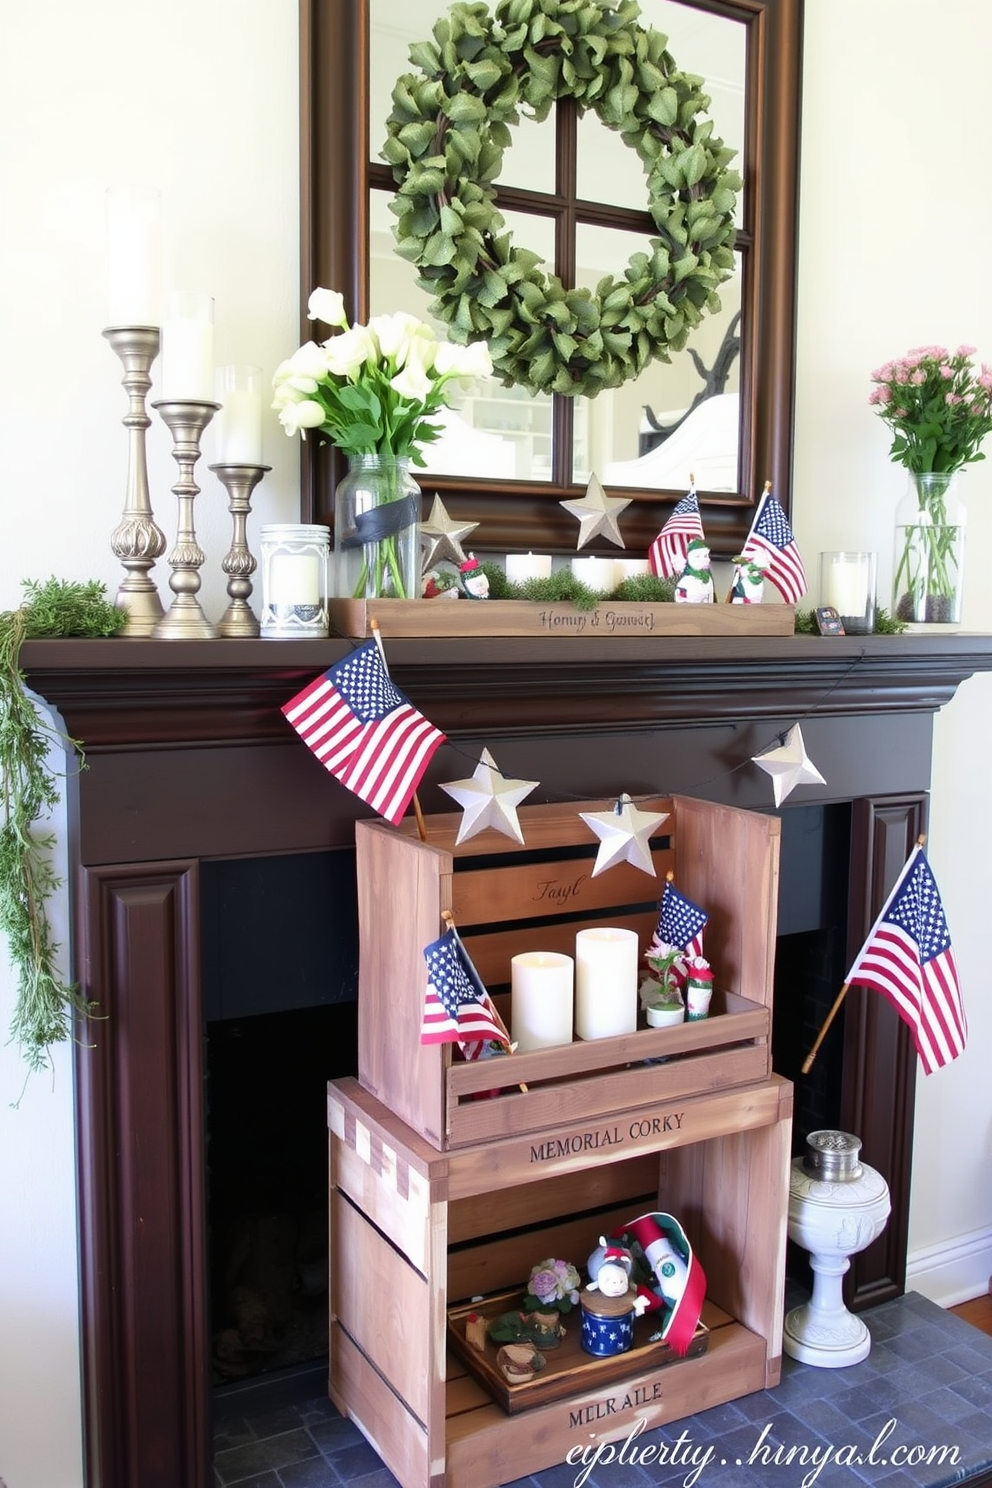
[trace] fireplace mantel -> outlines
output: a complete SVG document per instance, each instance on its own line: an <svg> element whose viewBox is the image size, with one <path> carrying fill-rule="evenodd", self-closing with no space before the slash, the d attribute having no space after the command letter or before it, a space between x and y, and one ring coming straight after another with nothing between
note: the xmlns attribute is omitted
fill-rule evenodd
<svg viewBox="0 0 992 1488"><path fill-rule="evenodd" d="M94 1488L206 1488L213 1480L209 1459L199 867L204 859L316 851L350 845L361 804L329 777L281 717L280 705L351 648L348 642L55 640L26 642L20 656L29 686L57 712L67 734L85 745L87 769L69 772L69 855L73 889L73 974L104 1014L75 1049L87 1485ZM426 812L451 808L436 782L467 775L485 744L506 773L542 782L532 800L677 792L769 810L769 780L749 760L797 720L826 787L801 787L789 802L853 801L848 935L862 939L926 817L933 715L971 674L992 670L992 635L894 637L431 639L387 642L392 677L452 742L435 755L421 793ZM883 999L854 991L846 1002L844 1116L893 1190L893 1216L883 1241L863 1254L859 1285L863 1299L879 1301L903 1288L915 1065L906 1030Z"/></svg>

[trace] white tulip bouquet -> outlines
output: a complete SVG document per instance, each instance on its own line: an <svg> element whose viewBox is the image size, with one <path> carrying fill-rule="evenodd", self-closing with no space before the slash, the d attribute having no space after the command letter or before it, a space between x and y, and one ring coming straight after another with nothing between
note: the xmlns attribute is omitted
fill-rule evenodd
<svg viewBox="0 0 992 1488"><path fill-rule="evenodd" d="M275 370L273 406L287 434L305 437L307 430L319 430L347 455L381 454L425 464L419 446L436 440L442 429L432 418L445 406L460 381L491 375L492 365L487 345L478 342L463 346L440 340L430 327L406 312L371 317L367 325L348 325L341 293L318 287L308 301L309 318L340 329L323 343L308 342Z"/></svg>

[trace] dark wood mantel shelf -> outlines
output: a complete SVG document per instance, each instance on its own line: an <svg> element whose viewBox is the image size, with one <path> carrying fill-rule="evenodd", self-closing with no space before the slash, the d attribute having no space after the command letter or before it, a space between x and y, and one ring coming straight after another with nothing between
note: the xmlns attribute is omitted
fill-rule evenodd
<svg viewBox="0 0 992 1488"><path fill-rule="evenodd" d="M393 678L445 731L515 733L524 728L572 730L577 726L616 730L636 725L772 718L813 712L826 716L934 711L948 702L962 681L977 672L992 670L992 634L956 634L948 636L793 637L535 638L390 640L387 653ZM297 686L347 653L347 641L69 641L26 642L20 655L31 686L61 712L71 733L89 745L270 737L286 732L277 708Z"/></svg>
<svg viewBox="0 0 992 1488"><path fill-rule="evenodd" d="M209 1332L204 1201L204 1013L200 960L201 872L206 860L350 849L361 804L326 773L279 712L296 691L351 649L348 642L51 640L26 642L19 657L30 688L56 711L67 734L85 745L87 769L68 772L69 865L73 888L73 975L105 1015L75 1050L87 1488L206 1488L214 1481L209 1452ZM973 673L992 671L992 634L854 638L592 638L391 640L386 648L394 680L451 740L435 754L420 791L425 812L452 809L439 784L469 775L486 744L506 774L540 782L532 801L678 792L753 809L771 810L769 778L750 761L796 721L826 785L800 787L786 805L849 803L848 940L862 940L926 818L934 715ZM904 1282L916 1062L906 1029L884 1000L856 989L845 1003L842 1124L863 1137L866 1159L888 1176L894 1211L882 1239L858 1257L855 1277L861 1306L899 1294Z"/></svg>

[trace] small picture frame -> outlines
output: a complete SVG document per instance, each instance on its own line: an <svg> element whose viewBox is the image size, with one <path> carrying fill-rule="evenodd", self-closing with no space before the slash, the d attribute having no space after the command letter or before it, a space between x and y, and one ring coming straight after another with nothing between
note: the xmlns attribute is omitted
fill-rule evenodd
<svg viewBox="0 0 992 1488"><path fill-rule="evenodd" d="M824 635L844 636L846 633L838 611L833 606L823 606L815 609L814 614L819 633Z"/></svg>

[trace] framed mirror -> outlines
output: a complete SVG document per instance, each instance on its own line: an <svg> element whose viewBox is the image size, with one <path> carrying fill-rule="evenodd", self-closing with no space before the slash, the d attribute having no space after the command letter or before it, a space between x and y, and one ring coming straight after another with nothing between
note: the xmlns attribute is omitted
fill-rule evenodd
<svg viewBox="0 0 992 1488"><path fill-rule="evenodd" d="M720 288L721 311L706 316L683 351L649 365L636 380L592 398L536 394L492 380L476 386L455 408L419 479L427 497L437 491L459 520L479 522L472 544L479 551L575 552L576 524L558 503L581 493L594 472L612 495L631 497L621 527L629 554L643 554L694 475L707 539L720 556L739 552L766 479L789 511L794 363L796 227L802 0L641 0L640 25L662 31L679 68L703 77L714 131L738 154L733 163L745 181L736 206L735 272ZM315 285L342 290L352 321L401 308L430 320L430 295L417 285L416 269L393 251L391 202L396 187L392 171L380 158L395 79L410 70L409 45L427 39L448 5L442 0L301 0L301 341L314 335L304 302ZM594 286L605 273L617 275L653 231L640 161L614 133L565 97L542 123L520 118L497 179L496 203L516 242L540 254L567 284ZM303 448L303 519L330 522L335 484L345 468L337 452L310 439Z"/></svg>

